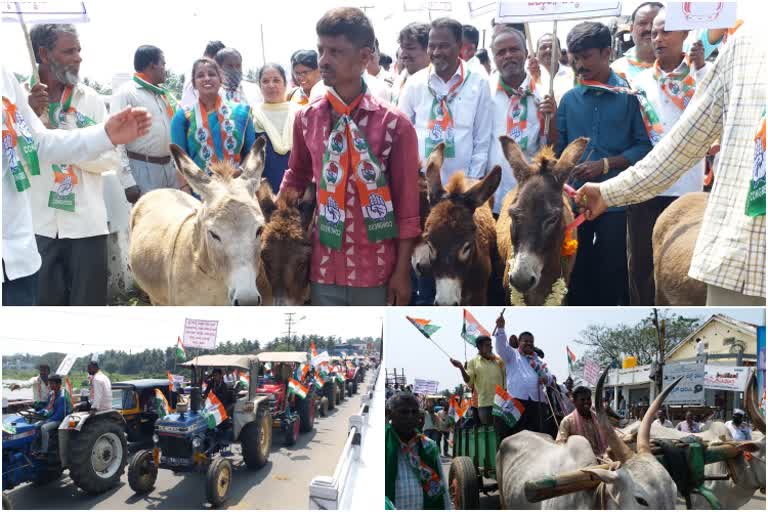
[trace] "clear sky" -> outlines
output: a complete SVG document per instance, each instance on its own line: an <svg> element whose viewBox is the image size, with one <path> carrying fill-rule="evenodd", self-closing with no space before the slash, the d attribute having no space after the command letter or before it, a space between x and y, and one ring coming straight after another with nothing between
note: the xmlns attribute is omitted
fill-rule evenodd
<svg viewBox="0 0 768 512"><path fill-rule="evenodd" d="M431 338L455 359L464 360L465 347L468 358L474 357L477 352L460 337L463 315L463 308L398 308L387 310L385 322L385 363L388 370L393 368L404 369L409 384L416 378L439 381L439 389L452 388L461 382L460 372L452 366L445 355L417 331L407 319L406 315L427 319L442 327ZM506 334L516 334L527 330L534 334L536 345L542 348L551 371L563 382L567 374L566 345L580 358L588 348L574 342L580 332L590 324L602 324L611 326L636 323L651 313L651 308L505 308ZM718 312L740 320L759 325L765 325L765 313L763 308L740 309L728 308L674 308L674 312L685 316L706 318ZM476 307L467 309L491 333L502 307Z"/></svg>
<svg viewBox="0 0 768 512"><path fill-rule="evenodd" d="M40 354L53 351L85 355L110 349L141 351L147 348L165 348L176 344L177 336L182 336L185 318L219 320L218 341L239 341L243 338L257 339L263 343L281 335L285 330L285 312L297 312L293 320L299 320L294 330L300 336L304 334L332 335L347 338L351 337L380 336L383 313L381 308L355 308L353 316L348 308L246 308L224 307L191 308L171 307L72 308L0 308L0 344L3 354L23 353Z"/></svg>
<svg viewBox="0 0 768 512"><path fill-rule="evenodd" d="M364 7L374 26L382 51L394 57L397 46L397 34L402 27L413 21L429 21L429 12L415 8L426 3L420 0L363 0L349 1L327 0L290 0L286 2L227 0L134 0L130 2L85 0L91 22L78 25L82 50L81 77L88 77L103 83L110 83L113 75L119 73L132 73L133 53L141 44L153 44L164 51L168 68L177 73L189 74L193 61L202 54L208 40L218 39L242 52L244 70L262 66L261 27L264 32L264 56L267 61L276 61L287 66L291 54L296 50L316 47L315 23L324 12L333 6L350 5ZM3 64L13 71L29 75L30 65L21 29L17 24L4 23L2 29ZM452 5L452 11L432 11L431 18L449 15L462 22L474 24L482 33L486 29L486 47L490 44L490 21L494 14L492 9L474 17L470 15L468 4L483 5L490 2L454 0L434 3ZM530 28L534 41L543 33L551 31L552 23L533 23ZM561 41L576 22L561 22L558 29ZM629 15L639 2L624 2L622 11Z"/></svg>

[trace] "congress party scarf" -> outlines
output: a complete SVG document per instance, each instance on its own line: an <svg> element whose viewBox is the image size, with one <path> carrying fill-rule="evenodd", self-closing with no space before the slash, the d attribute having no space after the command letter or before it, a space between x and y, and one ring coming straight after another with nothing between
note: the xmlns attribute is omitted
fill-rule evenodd
<svg viewBox="0 0 768 512"><path fill-rule="evenodd" d="M629 64L637 68L642 68L646 69L651 67L654 64L645 62L639 60L636 53L636 47L633 47L623 54Z"/></svg>
<svg viewBox="0 0 768 512"><path fill-rule="evenodd" d="M694 77L691 73L691 67L690 56L686 55L679 67L670 73L664 73L660 66L658 58L654 64L654 77L659 84L661 89L681 111L685 109L694 95L696 90L696 82Z"/></svg>
<svg viewBox="0 0 768 512"><path fill-rule="evenodd" d="M141 87L150 91L156 94L161 98L165 105L167 114L170 120L172 119L178 107L177 102L172 93L163 87L157 86L151 83L150 82L147 76L142 73L135 73L132 80L137 83Z"/></svg>
<svg viewBox="0 0 768 512"><path fill-rule="evenodd" d="M224 161L240 164L240 154L238 150L242 144L242 135L235 129L235 123L232 118L233 107L219 95L214 106L219 126L219 134L213 134L209 124L209 114L200 100L193 108L193 113L190 117L190 132L194 134L193 139L199 149L198 153L207 168L211 163L219 162L214 143L214 137L220 137Z"/></svg>
<svg viewBox="0 0 768 512"><path fill-rule="evenodd" d="M754 139L755 143L755 147L753 171L750 184L746 209L746 214L751 217L764 216L766 212L766 164L765 160L766 154L766 110L764 109L762 113Z"/></svg>
<svg viewBox="0 0 768 512"><path fill-rule="evenodd" d="M430 117L428 121L428 131L425 144L425 155L429 155L436 146L441 142L445 142L445 151L444 156L448 158L454 158L455 154L454 131L455 125L449 105L458 94L462 86L469 78L471 73L468 69L465 76L464 61L459 61L460 80L451 87L445 96L441 96L437 94L428 82L428 88L433 97L433 102L430 111ZM431 77L431 64L427 75Z"/></svg>
<svg viewBox="0 0 768 512"><path fill-rule="evenodd" d="M547 367L547 364L539 359L536 353L530 354L525 354L520 347L518 350L521 356L525 358L530 366L535 372L539 378L544 378L548 380L550 373Z"/></svg>
<svg viewBox="0 0 768 512"><path fill-rule="evenodd" d="M53 164L52 168L54 175L53 187L49 194L48 207L75 213L75 188L78 183L78 179L72 164ZM60 101L49 104L48 117L52 128L59 128L69 114L74 115L75 127L79 129L95 125L95 121L78 111L72 104L74 93L74 86L68 84L62 93Z"/></svg>
<svg viewBox="0 0 768 512"><path fill-rule="evenodd" d="M3 152L7 159L9 168L18 192L22 192L30 187L30 182L27 175L40 175L39 160L36 147L30 131L22 115L17 110L16 106L7 98L3 96L3 115L2 146Z"/></svg>
<svg viewBox="0 0 768 512"><path fill-rule="evenodd" d="M534 96L535 86L535 81L528 77L524 82L519 89L515 89L505 83L502 77L499 75L498 86L498 91L504 91L510 99L507 115L507 133L521 148L524 153L527 149L529 141L526 133L528 116L528 105L527 96ZM536 114L539 118L541 130L543 130L544 123L543 118L537 108Z"/></svg>
<svg viewBox="0 0 768 512"><path fill-rule="evenodd" d="M354 181L357 187L367 231L368 240L373 242L396 237L398 233L390 191L382 166L371 150L363 133L352 119L351 114L369 92L363 81L363 89L360 95L347 106L332 87L327 89L326 96L334 112L340 116L329 136L323 159L323 168L320 181L319 194L319 220L318 225L320 242L333 249L341 249L346 215L345 210L345 197L348 180L354 176Z"/></svg>
<svg viewBox="0 0 768 512"><path fill-rule="evenodd" d="M576 79L577 86L593 90L607 92L617 94L628 94L633 95L637 98L640 105L640 110L643 121L651 143L655 145L660 141L664 131L657 113L642 91L638 91L624 86L614 86L595 81Z"/></svg>
<svg viewBox="0 0 768 512"><path fill-rule="evenodd" d="M441 462L437 445L423 434L415 432L413 438L406 444L401 441L391 424L387 424L385 428L385 494L393 503L397 503L396 486L398 467L398 456L404 458L410 468L418 477L422 486L423 510L439 510L444 509L444 500L443 495L447 491L441 480L438 469Z"/></svg>

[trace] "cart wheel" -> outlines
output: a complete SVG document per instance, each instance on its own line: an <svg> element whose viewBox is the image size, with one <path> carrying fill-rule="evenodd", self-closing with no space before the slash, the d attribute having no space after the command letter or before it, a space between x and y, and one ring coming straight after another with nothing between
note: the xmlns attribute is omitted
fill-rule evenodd
<svg viewBox="0 0 768 512"><path fill-rule="evenodd" d="M456 510L463 509L470 510L477 509L479 505L479 483L477 474L471 458L464 456L453 458L449 472L449 489L451 500Z"/></svg>

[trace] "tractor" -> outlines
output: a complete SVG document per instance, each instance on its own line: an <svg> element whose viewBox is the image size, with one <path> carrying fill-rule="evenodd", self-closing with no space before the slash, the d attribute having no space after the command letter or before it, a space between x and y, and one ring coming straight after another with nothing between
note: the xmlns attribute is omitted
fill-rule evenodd
<svg viewBox="0 0 768 512"><path fill-rule="evenodd" d="M151 443L155 423L158 418L158 414L155 402L155 390L161 390L171 409L170 413L174 412L178 399L178 393L169 389L169 381L165 379L141 379L114 383L112 385L112 398L113 408L121 414L126 422L128 442L147 444Z"/></svg>
<svg viewBox="0 0 768 512"><path fill-rule="evenodd" d="M182 364L192 369L192 378L188 401L180 401L176 406L176 412L156 420L153 437L154 449L137 451L129 467L128 479L131 489L138 494L145 494L153 488L157 477L158 469L172 470L176 473L206 473L206 500L214 506L220 506L227 500L233 475L232 456L232 446L239 443L245 465L252 470L260 469L268 462L272 438L272 422L268 396L257 393L256 386L250 384L250 377L255 378L259 372L260 362L256 355L204 355ZM225 403L232 402L231 406L206 408L203 402L201 392L206 370L220 369L228 374L235 372L247 372L250 376L227 384L228 397L217 397ZM241 387L247 389L241 389L240 382L248 382Z"/></svg>
<svg viewBox="0 0 768 512"><path fill-rule="evenodd" d="M51 432L47 453L40 454L34 451L40 444L41 428L46 419L34 410L23 410L3 418L2 457L3 485L3 508L11 508L10 498L4 492L29 481L39 485L52 482L60 478L64 469L69 469L69 475L75 485L90 495L102 493L118 485L128 459L128 450L125 421L118 412L111 410L91 414L87 411L72 412L61 421L57 431Z"/></svg>
<svg viewBox="0 0 768 512"><path fill-rule="evenodd" d="M329 379L336 385L336 391L335 395L336 399L336 404L340 404L345 399L346 393L345 377L346 373L346 366L344 360L338 356L330 356L328 374Z"/></svg>
<svg viewBox="0 0 768 512"><path fill-rule="evenodd" d="M299 375L299 379L295 379L295 373L301 373L301 366L309 363L308 353L304 352L260 352L258 357L266 371L259 377L257 392L268 396L270 404L270 410L273 421L273 428L279 428L283 432L286 445L291 446L297 442L300 433L312 431L315 419L317 398L314 389L310 373L305 376ZM294 393L289 393L289 381L292 377L299 382L306 391L306 398L301 398ZM270 365L270 371L266 370L266 365Z"/></svg>

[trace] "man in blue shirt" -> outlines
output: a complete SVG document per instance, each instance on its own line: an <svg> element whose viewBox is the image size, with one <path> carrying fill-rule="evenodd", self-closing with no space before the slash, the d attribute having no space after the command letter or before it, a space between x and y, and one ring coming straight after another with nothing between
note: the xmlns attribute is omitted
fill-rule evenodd
<svg viewBox="0 0 768 512"><path fill-rule="evenodd" d="M609 62L611 51L611 35L607 26L595 22L583 22L574 27L568 35L567 42L578 84L564 95L557 111L557 125L559 136L557 147L558 155L574 140L580 137L590 138L581 163L574 168L571 183L576 189L586 182L601 182L615 176L644 157L652 147L647 135L637 98L628 92L628 84L610 69ZM626 219L624 208L611 208L601 217L593 221L587 221L578 228L579 249L569 288L568 305L627 305L629 300L626 246Z"/></svg>
<svg viewBox="0 0 768 512"><path fill-rule="evenodd" d="M67 406L66 399L61 391L62 383L62 378L58 375L53 375L48 378L50 389L51 389L48 403L44 408L37 411L37 414L47 417L41 428L41 445L40 454L43 455L47 454L50 435L51 431L55 431L66 415L67 411Z"/></svg>

